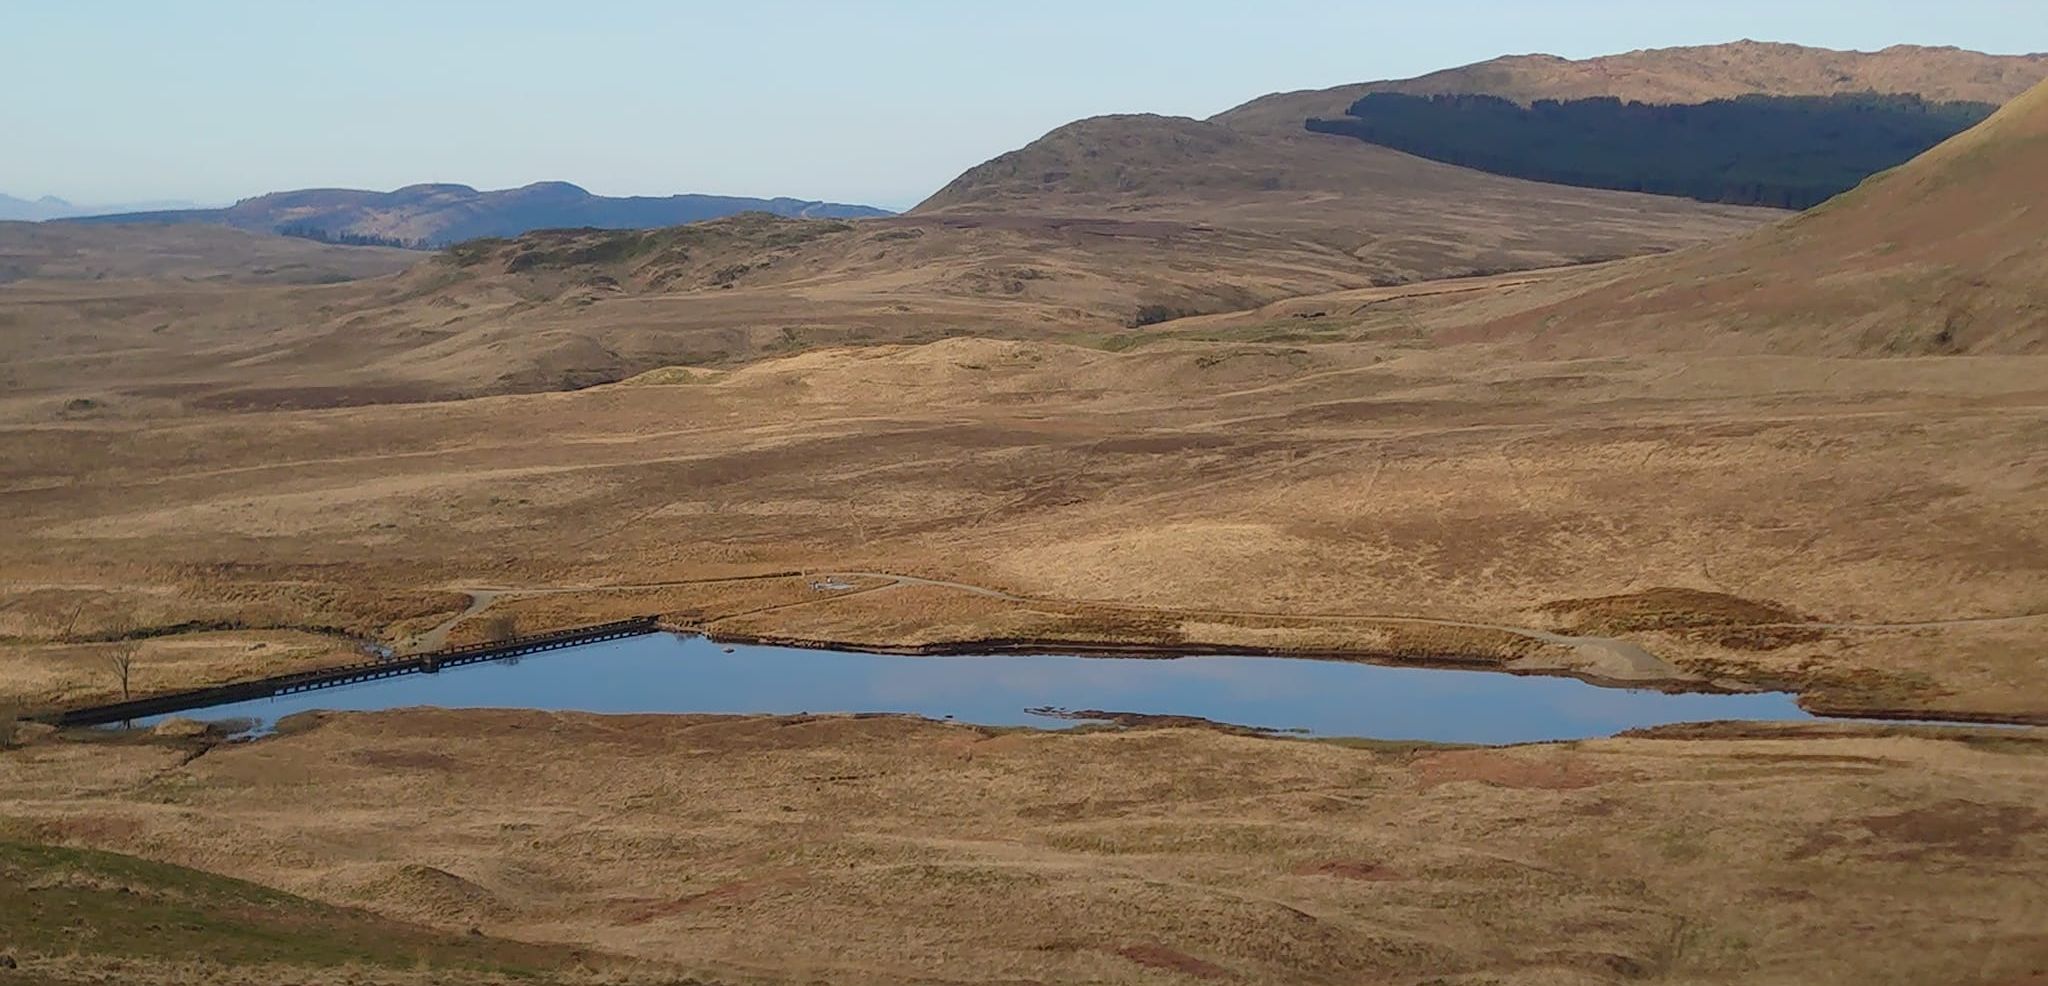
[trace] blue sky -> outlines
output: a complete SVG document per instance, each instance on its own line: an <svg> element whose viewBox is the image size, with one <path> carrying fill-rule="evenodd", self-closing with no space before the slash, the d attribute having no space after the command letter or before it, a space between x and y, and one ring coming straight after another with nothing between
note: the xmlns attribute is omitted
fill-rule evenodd
<svg viewBox="0 0 2048 986"><path fill-rule="evenodd" d="M1265 92L1407 76L1504 54L1540 51L1573 57L1746 37L1869 50L1897 43L1946 44L2004 53L2048 50L2048 16L2039 0L1721 0L1680 5L1630 0L1433 0L1429 2L1068 2L722 0L718 3L227 0L6 0L0 17L0 192L92 202L168 198L222 201L282 188L332 185L385 188L426 180L501 187L561 178L605 194L711 193L798 196L906 207L969 166L1083 115L1144 111L1204 117Z"/></svg>

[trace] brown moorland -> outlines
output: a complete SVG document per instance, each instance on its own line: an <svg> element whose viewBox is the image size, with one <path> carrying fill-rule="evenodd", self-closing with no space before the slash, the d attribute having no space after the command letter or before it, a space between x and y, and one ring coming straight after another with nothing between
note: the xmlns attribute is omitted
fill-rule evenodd
<svg viewBox="0 0 2048 986"><path fill-rule="evenodd" d="M4 566L19 661L46 661L50 647L96 647L124 611L167 627L247 613L247 628L348 630L397 641L461 610L461 591L677 585L801 570L915 576L959 585L905 584L841 600L824 594L725 624L755 606L671 597L653 609L726 631L882 644L916 626L924 643L996 637L1381 653L1464 654L1614 677L1613 649L1544 640L1559 630L1634 640L1659 658L1665 679L1801 686L1833 705L2041 715L2039 648L2047 605L2040 358L1873 360L1675 355L1531 361L1503 347L1438 347L1425 341L1196 341L1167 338L1129 352L979 339L810 352L725 371L676 369L590 390L433 404L22 424L6 429ZM1388 636L1428 625L1439 640ZM578 622L558 597L552 620Z"/></svg>
<svg viewBox="0 0 2048 986"><path fill-rule="evenodd" d="M241 986L250 982L366 986L648 983L687 986L677 969L566 946L539 946L491 938L476 930L436 929L323 903L219 875L121 854L20 838L13 832L0 839L0 927L6 931L6 981L41 986L83 986L87 984Z"/></svg>
<svg viewBox="0 0 2048 986"><path fill-rule="evenodd" d="M1510 196L1455 212L1461 231L1422 210L1393 221L1439 232L1352 252L1302 237L1179 219L1085 218L953 214L850 222L784 219L757 214L650 232L552 231L467 243L393 277L317 287L23 280L0 297L0 347L6 366L0 417L49 422L89 406L97 417L155 416L183 411L356 405L582 387L669 365L725 367L764 357L835 345L922 342L957 336L1039 339L1069 335L1128 336L1132 326L1197 312L1233 311L1293 296L1485 269L1608 257L1695 243L1752 227L1761 211L1660 204L1587 217L1561 205L1550 220L1535 216L1555 204L1540 198L1509 208ZM1603 194L1563 190L1566 201L1598 201Z"/></svg>
<svg viewBox="0 0 2048 986"><path fill-rule="evenodd" d="M413 648L648 611L711 633L913 648L1019 645L1226 649L1471 665L1671 688L1785 687L1830 710L2040 721L2048 714L2048 359L2020 328L1965 337L1969 354L1743 334L1740 308L1665 315L1680 332L1591 331L1548 353L1560 301L1718 256L1714 251L1411 285L1351 278L1328 245L1222 227L1190 258L1191 220L1157 241L1110 220L930 216L837 228L751 219L655 237L560 233L478 245L389 279L329 286L139 286L117 299L38 279L5 289L7 387L0 399L0 701L34 710L113 698L112 657L130 657L142 693L346 659L357 637ZM566 982L672 982L671 968L730 981L1483 982L2031 983L2048 971L2042 730L1713 724L1596 741L1488 749L1257 738L1198 728L1009 732L889 717L633 717L415 710L299 718L271 738L36 736L0 755L0 909L69 901L92 910L10 942L26 981L247 981L185 955L133 952L153 917L115 925L206 875L104 876L119 858L50 855L97 849L254 881L314 902L268 899L313 942L387 936L361 968L284 964L280 981L438 982L453 943ZM2011 202L2031 192L2009 114L1971 148ZM1861 229L1886 199L1849 197L1790 228ZM705 357L575 391L459 395L609 380L711 338ZM171 925L243 933L246 908L213 925L214 883ZM1212 313L1129 326L1180 291ZM1935 238L1959 265L1990 262L1963 233ZM1999 251L2041 249L1986 210ZM627 958L588 972L547 945ZM1002 274L958 251L1003 241Z"/></svg>
<svg viewBox="0 0 2048 986"><path fill-rule="evenodd" d="M231 283L236 284L322 284L393 274L420 262L421 253L381 247L340 247L297 238L209 227L125 226L84 226L55 223L0 222L0 286L22 281L126 281Z"/></svg>
<svg viewBox="0 0 2048 986"><path fill-rule="evenodd" d="M1783 216L1776 210L1703 203L1660 196L1529 182L1430 161L1353 140L1316 134L1253 135L1213 122L1153 115L1091 117L1059 128L1027 145L969 170L912 210L912 216L1007 214L1179 220L1307 239L1357 257L1374 268L1379 283L1555 265L1641 254L1712 239Z"/></svg>
<svg viewBox="0 0 2048 986"><path fill-rule="evenodd" d="M272 740L210 747L192 741L45 743L0 758L0 809L20 838L122 852L213 871L392 919L613 954L733 982L1493 983L2020 984L2048 965L2048 750L2041 735L1836 727L1698 729L1648 737L1498 749L1260 739L1191 728L1061 733L1005 732L902 718L613 717L509 711L413 711L297 717ZM80 959L25 953L29 971ZM673 982L616 974L610 982Z"/></svg>
<svg viewBox="0 0 2048 986"><path fill-rule="evenodd" d="M18 697L44 703L109 687L47 669L83 666L139 613L150 627L339 632L410 642L462 637L481 590L550 598L542 623L574 622L579 589L596 605L608 586L670 591L655 610L723 633L865 644L961 646L992 638L1455 659L1685 687L1795 687L1821 708L2038 718L2048 579L2039 357L1837 358L1801 337L1731 348L1704 317L1667 349L1588 330L1582 352L1532 360L1535 333L1589 285L1699 263L1706 251L1569 272L1305 296L1245 312L1101 333L1040 327L1064 342L976 339L818 350L721 369L672 367L599 389L407 406L144 415L23 397L1 477ZM655 283L718 284L734 251L770 251L770 282L826 293L862 254L826 263L799 251L827 237L870 234L765 221L630 239L574 233L472 245L386 288L463 303L515 284L539 298L573 297L595 264ZM1757 239L1861 225L1896 211L1870 189L1922 187L1953 160L1973 161L2003 182L1949 184L1977 200L2030 175L2032 96L1910 167ZM801 571L870 572L874 591L747 606L722 582ZM1991 210L1955 244L1987 243L2028 263L2026 221ZM318 383L280 373L275 403L319 402ZM2042 330L2036 321L1996 337L1995 352L2029 353ZM195 655L186 667L233 667L228 657ZM1956 258L1997 272L1992 253ZM1476 331L1493 345L1447 345Z"/></svg>

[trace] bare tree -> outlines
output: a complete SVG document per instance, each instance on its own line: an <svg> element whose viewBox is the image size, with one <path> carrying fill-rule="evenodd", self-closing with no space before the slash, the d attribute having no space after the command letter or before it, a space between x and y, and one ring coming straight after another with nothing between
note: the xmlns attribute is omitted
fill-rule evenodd
<svg viewBox="0 0 2048 986"><path fill-rule="evenodd" d="M118 679L123 702L131 698L131 675L136 652L135 644L125 642L118 645L109 658L110 664Z"/></svg>

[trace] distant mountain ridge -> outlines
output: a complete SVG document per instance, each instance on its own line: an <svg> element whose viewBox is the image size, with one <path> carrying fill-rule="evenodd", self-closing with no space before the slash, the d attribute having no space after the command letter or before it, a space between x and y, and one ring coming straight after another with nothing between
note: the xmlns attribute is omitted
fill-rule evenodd
<svg viewBox="0 0 2048 986"><path fill-rule="evenodd" d="M37 221L120 212L192 208L196 204L184 201L148 201L110 204L76 204L54 195L44 195L32 200L0 193L0 221Z"/></svg>
<svg viewBox="0 0 2048 986"><path fill-rule="evenodd" d="M462 184L416 184L387 192L331 188L282 191L246 199L223 209L185 209L80 217L65 221L106 224L215 224L256 232L274 232L347 242L436 247L481 237L506 237L547 228L639 229L670 226L755 211L793 218L865 218L892 215L889 211L868 206L779 197L771 199L690 194L661 197L611 197L595 195L571 183L550 181L509 189L481 191Z"/></svg>
<svg viewBox="0 0 2048 986"><path fill-rule="evenodd" d="M1407 79L1364 82L1323 89L1267 94L1211 117L1211 121L1245 132L1294 133L1311 117L1335 118L1368 93L1389 92L1421 96L1489 94L1521 103L1606 97L1658 105L1692 104L1747 95L1816 96L1862 93L1917 95L1932 102L1978 102L2002 104L2048 78L2048 54L1994 55L1951 47L1896 45L1875 52L1843 51L1791 44L1746 40L1723 44L1644 50L1577 60L1546 54L1511 55Z"/></svg>

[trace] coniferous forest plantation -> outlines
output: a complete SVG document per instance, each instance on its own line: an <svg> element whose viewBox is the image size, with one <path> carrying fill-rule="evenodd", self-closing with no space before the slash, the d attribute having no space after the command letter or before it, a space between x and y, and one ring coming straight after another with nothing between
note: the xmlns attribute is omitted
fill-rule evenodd
<svg viewBox="0 0 2048 986"><path fill-rule="evenodd" d="M1804 209L1853 187L1867 175L1896 166L1986 118L1996 107L1980 102L1933 102L1916 95L1851 94L1826 96L1752 95L1693 104L1657 105L1603 98L1535 101L1526 106L1497 96L1469 94L1423 96L1378 91L1353 102L1343 118L1307 120L1310 131L1349 136L1433 160L1515 177L1579 186L1682 196L1704 201Z"/></svg>

